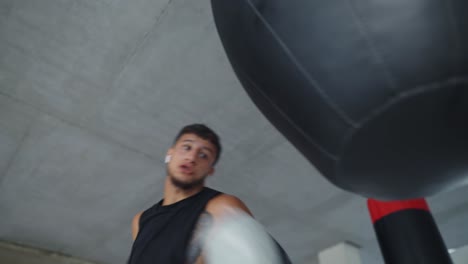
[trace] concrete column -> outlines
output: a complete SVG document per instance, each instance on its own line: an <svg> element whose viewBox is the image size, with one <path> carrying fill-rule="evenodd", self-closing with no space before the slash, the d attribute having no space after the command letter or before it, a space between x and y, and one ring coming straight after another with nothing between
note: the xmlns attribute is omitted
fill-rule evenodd
<svg viewBox="0 0 468 264"><path fill-rule="evenodd" d="M457 249L450 253L452 254L450 255L454 263L455 264L467 264L468 262L468 245L465 246Z"/></svg>
<svg viewBox="0 0 468 264"><path fill-rule="evenodd" d="M360 255L360 251L359 247L348 242L343 242L321 251L318 256L319 260L319 264L338 264L336 263L345 264L362 264Z"/></svg>

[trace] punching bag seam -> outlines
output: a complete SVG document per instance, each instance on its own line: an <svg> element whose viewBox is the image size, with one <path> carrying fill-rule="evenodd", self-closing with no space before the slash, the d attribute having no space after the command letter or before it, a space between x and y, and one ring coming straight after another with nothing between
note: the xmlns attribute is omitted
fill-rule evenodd
<svg viewBox="0 0 468 264"><path fill-rule="evenodd" d="M324 100L335 112L341 119L349 125L354 127L358 124L354 121L334 102L330 98L326 92L322 89L318 83L310 74L296 58L293 53L268 22L259 12L251 0L246 0L246 2L251 8L254 13L258 18L264 25L267 30L271 33L273 37L281 47L291 61L298 69L309 83L315 88L318 93Z"/></svg>
<svg viewBox="0 0 468 264"><path fill-rule="evenodd" d="M250 82L252 86L253 86L257 89L249 89L247 85L246 88L248 90L254 90L258 93L265 98L276 111L283 117L286 122L290 123L293 128L297 131L309 142L317 147L321 152L325 154L330 158L336 161L338 157L329 152L323 147L320 145L312 138L299 127L301 126L296 125L294 121L290 119L288 115L283 112L280 107L277 106L275 102L274 102L264 93L262 89L259 89L255 82L252 81L248 74L246 74L240 69L242 68L237 67L237 70L238 74L242 75Z"/></svg>
<svg viewBox="0 0 468 264"><path fill-rule="evenodd" d="M458 76L447 79L446 81L438 82L434 82L415 87L405 91L401 92L389 99L384 103L380 106L373 109L368 116L362 119L362 120L356 128L358 129L392 106L396 104L405 99L433 90L447 88L447 86L455 86L463 84L468 84L468 76Z"/></svg>
<svg viewBox="0 0 468 264"><path fill-rule="evenodd" d="M374 62L377 67L381 68L384 73L385 79L388 85L388 87L396 93L397 89L396 81L391 73L383 56L381 56L379 51L374 43L374 42L370 36L369 32L366 28L365 24L362 19L358 14L351 0L347 0L348 5L355 23L355 24L365 41L368 45L370 53L374 59Z"/></svg>
<svg viewBox="0 0 468 264"><path fill-rule="evenodd" d="M343 147L337 157L335 165L335 170L337 173L336 177L339 177L338 170L341 166L340 162L341 162L344 157L344 153L347 147L352 140L356 132L360 130L364 126L369 123L379 115L385 112L389 108L395 105L408 98L419 95L431 90L435 90L440 89L447 88L447 86L452 86L452 87L463 84L468 85L468 76L456 76L446 80L442 82L434 82L415 87L406 91L403 91L388 100L380 106L375 108L371 110L369 115L361 120L355 128L350 130L350 132L345 135L343 142Z"/></svg>

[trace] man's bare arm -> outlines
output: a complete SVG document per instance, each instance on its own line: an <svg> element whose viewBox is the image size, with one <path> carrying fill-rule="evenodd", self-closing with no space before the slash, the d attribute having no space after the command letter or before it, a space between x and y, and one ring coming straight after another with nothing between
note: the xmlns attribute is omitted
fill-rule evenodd
<svg viewBox="0 0 468 264"><path fill-rule="evenodd" d="M132 238L134 242L138 234L139 230L139 222L142 212L136 214L133 219L132 222Z"/></svg>

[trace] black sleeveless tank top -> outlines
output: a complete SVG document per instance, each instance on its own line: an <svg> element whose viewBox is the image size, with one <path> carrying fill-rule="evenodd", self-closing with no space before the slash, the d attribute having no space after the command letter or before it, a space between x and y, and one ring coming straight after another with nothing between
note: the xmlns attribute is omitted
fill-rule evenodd
<svg viewBox="0 0 468 264"><path fill-rule="evenodd" d="M142 213L139 224L139 232L134 242L128 262L130 264L182 264L186 263L187 249L194 229L200 215L203 212L207 202L221 192L205 187L202 191L192 196L171 205L162 206L163 199Z"/></svg>

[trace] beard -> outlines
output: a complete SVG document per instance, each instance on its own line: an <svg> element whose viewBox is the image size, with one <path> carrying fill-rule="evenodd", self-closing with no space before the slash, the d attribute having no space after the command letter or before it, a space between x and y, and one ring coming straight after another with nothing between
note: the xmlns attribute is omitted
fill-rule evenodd
<svg viewBox="0 0 468 264"><path fill-rule="evenodd" d="M169 172L169 178L172 184L178 188L185 190L189 190L200 186L204 184L205 178L206 177L204 177L200 179L189 181L182 181L178 179L171 174Z"/></svg>

